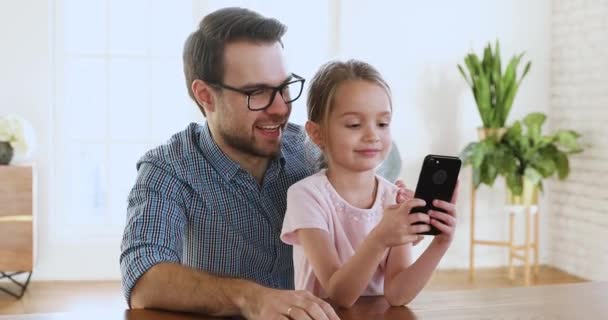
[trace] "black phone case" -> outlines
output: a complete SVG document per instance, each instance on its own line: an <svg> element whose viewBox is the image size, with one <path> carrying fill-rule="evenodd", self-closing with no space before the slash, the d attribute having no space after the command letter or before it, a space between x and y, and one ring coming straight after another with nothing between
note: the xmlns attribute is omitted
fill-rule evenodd
<svg viewBox="0 0 608 320"><path fill-rule="evenodd" d="M462 160L456 157L437 155L427 155L424 160L415 193L415 198L424 199L427 205L423 207L416 207L411 210L411 213L427 213L428 210L445 211L432 205L433 200L438 199L450 202L457 182ZM437 235L441 233L438 229L431 225L430 231L420 234L427 235Z"/></svg>

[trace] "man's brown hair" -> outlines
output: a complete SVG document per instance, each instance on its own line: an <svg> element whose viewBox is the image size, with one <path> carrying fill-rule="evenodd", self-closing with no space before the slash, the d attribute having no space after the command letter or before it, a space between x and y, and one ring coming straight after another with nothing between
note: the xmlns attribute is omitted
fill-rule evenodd
<svg viewBox="0 0 608 320"><path fill-rule="evenodd" d="M259 43L271 43L278 42L282 44L281 39L288 28L278 20L271 18L267 18L256 12L247 9L231 7L218 10L211 13L204 17L199 26L186 40L183 52L184 71L189 95L197 104L204 116L204 109L196 100L191 86L194 80L199 79L209 83L222 83L224 74L224 56L225 46L231 42L243 40Z"/></svg>

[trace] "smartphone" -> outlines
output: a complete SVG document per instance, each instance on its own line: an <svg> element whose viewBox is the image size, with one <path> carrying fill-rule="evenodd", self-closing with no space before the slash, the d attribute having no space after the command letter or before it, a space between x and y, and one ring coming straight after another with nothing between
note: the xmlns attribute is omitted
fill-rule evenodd
<svg viewBox="0 0 608 320"><path fill-rule="evenodd" d="M432 205L433 200L437 199L450 202L456 186L461 166L461 160L456 157L437 155L427 155L424 159L415 192L415 197L426 201L426 206L422 207L416 207L411 210L411 213L426 213L430 210L433 210L445 212L445 210L436 207ZM437 235L441 233L438 229L431 225L431 229L427 232L420 234L427 235Z"/></svg>

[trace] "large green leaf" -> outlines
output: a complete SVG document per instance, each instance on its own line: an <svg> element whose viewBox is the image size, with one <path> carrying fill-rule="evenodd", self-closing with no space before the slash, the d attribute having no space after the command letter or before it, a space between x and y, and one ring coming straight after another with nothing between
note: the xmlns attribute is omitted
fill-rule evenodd
<svg viewBox="0 0 608 320"><path fill-rule="evenodd" d="M559 151L558 152L555 158L556 162L556 166L559 180L563 180L568 177L570 169L569 168L569 160L566 154Z"/></svg>
<svg viewBox="0 0 608 320"><path fill-rule="evenodd" d="M528 136L532 139L535 144L541 141L541 128L546 119L545 115L541 113L535 112L536 113L531 113L526 116L523 120L523 122L526 126L528 131Z"/></svg>
<svg viewBox="0 0 608 320"><path fill-rule="evenodd" d="M458 68L461 74L469 86L470 87L472 88L473 86L472 80L470 80L468 76L466 74L464 70L460 64L458 64Z"/></svg>
<svg viewBox="0 0 608 320"><path fill-rule="evenodd" d="M518 164L519 164L517 158L516 158L512 156L505 156L503 159L502 166L503 174L517 172Z"/></svg>
<svg viewBox="0 0 608 320"><path fill-rule="evenodd" d="M574 131L570 130L560 130L556 132L555 137L556 143L565 149L565 151L570 153L574 153L582 151L582 147L580 145L578 141L580 134Z"/></svg>
<svg viewBox="0 0 608 320"><path fill-rule="evenodd" d="M477 55L473 54L469 54L470 61L472 66L473 66L475 73L475 75L478 75L483 71L481 63Z"/></svg>
<svg viewBox="0 0 608 320"><path fill-rule="evenodd" d="M512 57L505 71L503 78L504 83L506 84L510 84L516 82L516 69L520 58L517 56L513 56L515 57Z"/></svg>
<svg viewBox="0 0 608 320"><path fill-rule="evenodd" d="M504 80L504 85L505 87L501 103L501 106L499 110L500 120L504 127L507 119L514 101L516 94L518 90L518 84L514 81L508 82Z"/></svg>
<svg viewBox="0 0 608 320"><path fill-rule="evenodd" d="M549 177L555 173L556 169L556 165L553 159L549 158L539 158L538 160L531 164L541 175L544 179L545 178Z"/></svg>
<svg viewBox="0 0 608 320"><path fill-rule="evenodd" d="M485 47L484 52L484 54L482 63L483 69L487 71L492 69L493 64L493 60L491 48L490 44L489 44Z"/></svg>
<svg viewBox="0 0 608 320"><path fill-rule="evenodd" d="M541 173L532 167L526 167L526 168L524 172L524 177L530 181L533 185L538 185L540 181L541 181L543 177L542 177Z"/></svg>
<svg viewBox="0 0 608 320"><path fill-rule="evenodd" d="M507 146L501 143L497 147L496 158L496 162L498 166L500 174L505 175L509 173L516 172L518 164L518 160Z"/></svg>
<svg viewBox="0 0 608 320"><path fill-rule="evenodd" d="M465 58L465 63L470 73L472 78L476 77L477 76L479 72L479 68L478 67L475 63L475 58L474 60L475 54L473 53L469 53L471 54L467 54Z"/></svg>
<svg viewBox="0 0 608 320"><path fill-rule="evenodd" d="M479 60L475 54L471 53L466 55L465 59L465 63L470 73L472 80L475 80L478 76L480 71Z"/></svg>
<svg viewBox="0 0 608 320"><path fill-rule="evenodd" d="M477 188L481 185L481 170L477 169L476 171L474 168L473 173L473 183L476 189Z"/></svg>
<svg viewBox="0 0 608 320"><path fill-rule="evenodd" d="M519 196L522 194L523 190L523 184L522 177L516 174L510 174L505 177L509 190L514 194L514 195Z"/></svg>
<svg viewBox="0 0 608 320"><path fill-rule="evenodd" d="M496 42L494 53L494 69L496 69L501 76L502 73L501 65L500 48L499 42L497 39Z"/></svg>
<svg viewBox="0 0 608 320"><path fill-rule="evenodd" d="M554 143L556 139L555 136L542 136L539 142L538 141L538 146L539 148L543 148Z"/></svg>
<svg viewBox="0 0 608 320"><path fill-rule="evenodd" d="M502 74L500 52L499 43L497 39L495 47L493 54L493 63L491 67L492 76L493 84L495 88L495 95L494 99L495 107L501 105L502 97L504 94L504 87L502 84Z"/></svg>
<svg viewBox="0 0 608 320"><path fill-rule="evenodd" d="M471 163L473 166L473 168L477 168L481 167L481 163L482 163L486 153L485 150L483 143L478 143L473 150L473 152L471 156Z"/></svg>
<svg viewBox="0 0 608 320"><path fill-rule="evenodd" d="M511 146L511 148L516 148L522 136L522 129L521 125L519 121L515 121L512 126L508 128L503 138L503 139L507 145Z"/></svg>
<svg viewBox="0 0 608 320"><path fill-rule="evenodd" d="M460 155L465 165L471 165L473 172L473 182L476 188L482 183L487 185L492 186L498 176L507 169L503 168L507 166L509 170L514 164L503 158L510 156L505 146L501 144L498 140L489 138L478 142L474 142L467 145Z"/></svg>
<svg viewBox="0 0 608 320"><path fill-rule="evenodd" d="M519 86L516 77L517 67L521 58L521 55L512 57L505 71L503 78L503 86L505 87L504 96L502 103L499 109L500 119L503 126L507 119L514 100Z"/></svg>
<svg viewBox="0 0 608 320"><path fill-rule="evenodd" d="M485 184L489 186L492 186L498 174L498 168L490 161L484 161L481 166L481 181Z"/></svg>
<svg viewBox="0 0 608 320"><path fill-rule="evenodd" d="M523 79L527 75L531 68L531 62L528 62L525 67L524 71L518 82L519 85Z"/></svg>
<svg viewBox="0 0 608 320"><path fill-rule="evenodd" d="M468 165L472 163L472 156L476 147L478 143L476 142L471 142L465 147L459 155L459 157L463 162L464 165Z"/></svg>
<svg viewBox="0 0 608 320"><path fill-rule="evenodd" d="M491 96L489 80L486 74L481 71L479 78L477 92L477 102L479 111L482 116L482 120L484 124L484 127L492 127L491 120L492 115Z"/></svg>
<svg viewBox="0 0 608 320"><path fill-rule="evenodd" d="M529 136L524 136L519 142L519 155L521 156L525 159L529 159L535 154L537 150L533 148L532 142Z"/></svg>
<svg viewBox="0 0 608 320"><path fill-rule="evenodd" d="M495 110L499 110L501 109L504 102L505 96L505 88L502 81L502 78L499 72L495 69L494 71L493 69L493 78L498 80L494 80L494 104Z"/></svg>

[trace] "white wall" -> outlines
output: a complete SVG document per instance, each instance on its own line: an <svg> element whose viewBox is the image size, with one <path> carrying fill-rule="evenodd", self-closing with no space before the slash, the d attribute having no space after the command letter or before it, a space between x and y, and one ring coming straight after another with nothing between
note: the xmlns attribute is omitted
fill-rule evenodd
<svg viewBox="0 0 608 320"><path fill-rule="evenodd" d="M549 187L551 193L549 229L549 262L562 269L585 278L596 280L608 280L608 248L606 241L608 234L608 132L606 125L608 117L608 1L577 1L554 1L552 6L551 95L550 124L553 129L571 129L579 131L583 135L582 139L588 146L585 152L571 159L571 177L564 182L554 182Z"/></svg>
<svg viewBox="0 0 608 320"><path fill-rule="evenodd" d="M36 270L45 270L52 258L48 253L54 251L51 245L53 236L48 228L50 201L48 185L51 165L50 161L51 153L50 147L51 135L51 84L52 74L51 55L50 6L47 1L31 0L22 1L0 1L0 114L11 113L19 114L31 122L36 131L37 147L33 161L36 165L36 177L38 181L38 194L35 205L36 217L35 224L37 228L36 237L37 251L42 253L37 256Z"/></svg>
<svg viewBox="0 0 608 320"><path fill-rule="evenodd" d="M452 2L440 1L422 2L418 1L396 2L341 1L339 8L342 12L337 23L340 29L339 43L330 45L331 53L337 52L341 57L355 57L364 59L379 67L393 88L395 107L394 135L404 158L403 179L412 187L416 182L421 160L426 153L457 154L467 143L476 139L475 129L480 123L472 96L456 68L470 49L479 52L488 40L500 39L504 57L526 50L526 58L533 60L533 67L516 99L511 119L519 118L530 111L547 111L549 103L549 41L550 9L549 0L535 1L469 1ZM49 19L52 15L50 1L28 0L0 1L0 101L0 113L15 112L29 119L37 130L39 145L35 159L39 174L37 223L39 227L37 243L39 254L35 270L37 279L115 279L119 277L117 260L119 239L102 239L84 248L75 242L69 246L57 239L56 234L65 230L48 228L52 218L52 189L49 182L51 154L52 87L51 24ZM479 236L506 237L506 216L501 212L503 195L501 188L480 191L478 223ZM442 267L468 267L468 205L470 180L466 169L461 179L460 216L456 242L442 263ZM505 250L480 248L477 252L479 266L501 265L507 261ZM80 258L88 252L97 252L102 256L116 258L93 262Z"/></svg>
<svg viewBox="0 0 608 320"><path fill-rule="evenodd" d="M515 53L526 51L525 59L533 60L531 71L523 83L514 104L509 121L521 118L530 111L548 112L549 96L549 62L550 8L549 1L486 1L478 0L456 1L388 1L384 2L359 0L342 2L341 31L341 58L355 57L369 61L380 69L392 87L394 99L393 137L397 140L403 159L402 177L412 188L416 183L423 157L429 153L456 155L470 142L477 139L475 130L481 123L472 94L456 68L458 63L462 64L464 56L472 49L479 54L488 41L500 40L503 65ZM478 194L477 236L488 239L507 240L507 215L503 211L504 183L498 180L493 191L483 187ZM468 268L469 248L470 169L462 171L459 204L459 222L455 243L439 266L453 268ZM506 264L507 251L502 248L479 247L476 251L476 266L493 266ZM418 253L426 245L417 247Z"/></svg>
<svg viewBox="0 0 608 320"><path fill-rule="evenodd" d="M32 123L36 131L37 147L32 160L36 167L37 191L34 208L35 212L35 262L33 280L93 279L119 279L118 261L120 238L116 237L110 239L94 238L85 239L69 237L75 227L67 221L57 221L60 216L54 210L54 192L52 183L54 150L53 139L54 68L52 43L53 35L53 1L31 0L0 1L0 114L17 113Z"/></svg>

